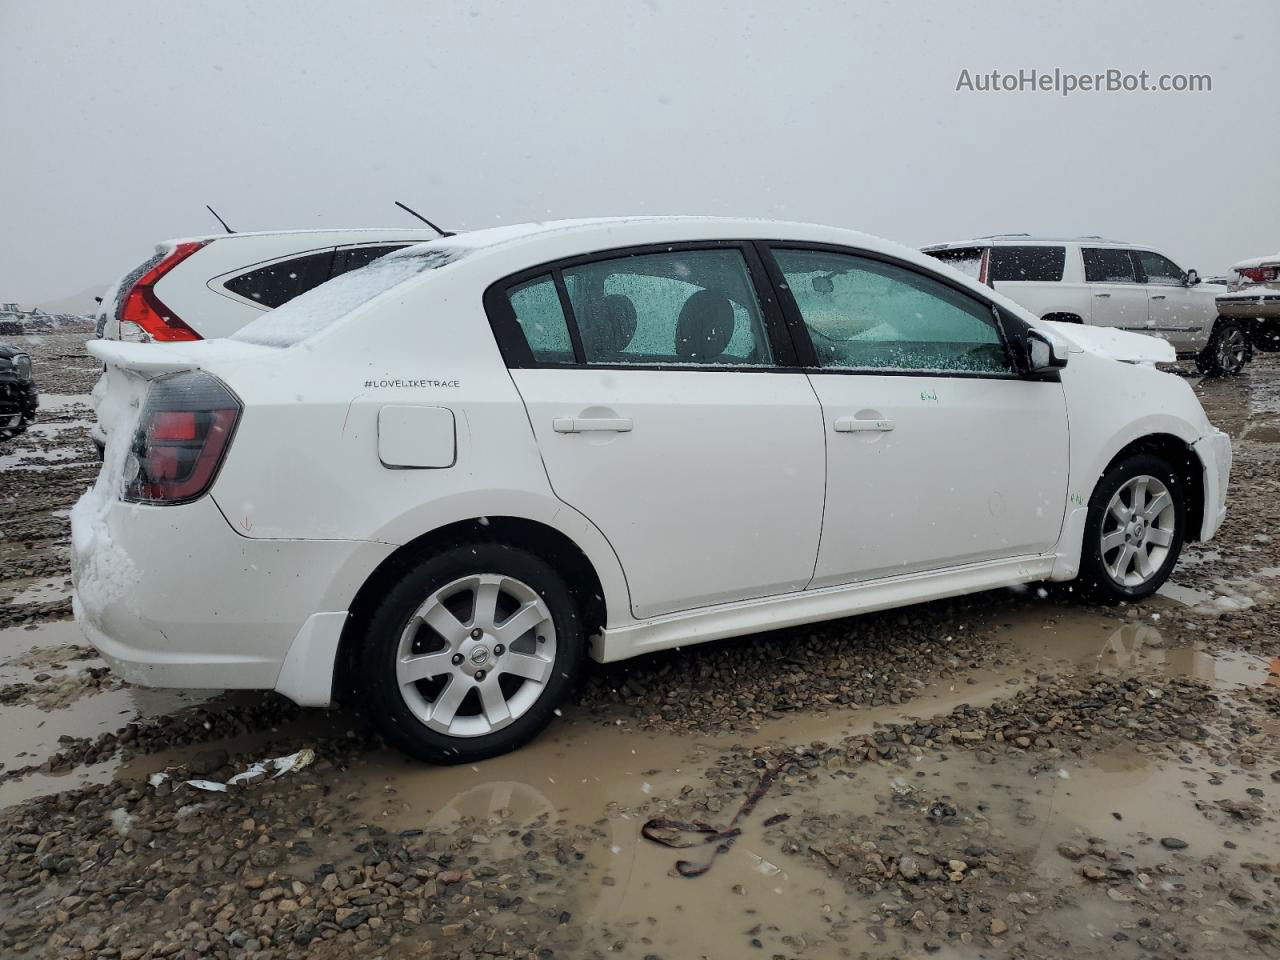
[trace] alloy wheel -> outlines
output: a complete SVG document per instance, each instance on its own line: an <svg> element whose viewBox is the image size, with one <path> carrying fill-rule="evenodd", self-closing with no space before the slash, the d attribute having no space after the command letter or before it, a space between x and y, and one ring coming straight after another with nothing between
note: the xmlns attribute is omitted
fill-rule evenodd
<svg viewBox="0 0 1280 960"><path fill-rule="evenodd" d="M1117 584L1124 587L1139 587L1151 580L1161 568L1169 554L1174 537L1177 513L1172 494L1161 480L1149 475L1140 475L1124 483L1112 497L1103 520L1101 552L1103 566L1108 576Z"/></svg>
<svg viewBox="0 0 1280 960"><path fill-rule="evenodd" d="M539 700L551 677L556 655L556 635L549 607L534 589L518 579L500 574L479 574L460 578L434 591L412 615L401 634L396 659L396 680L405 703L417 718L430 729L454 737L479 737L495 732L519 719Z"/></svg>
<svg viewBox="0 0 1280 960"><path fill-rule="evenodd" d="M1224 331L1219 340L1218 347L1218 365L1224 372L1233 373L1242 369L1246 360L1247 350L1247 342L1243 331L1233 326Z"/></svg>

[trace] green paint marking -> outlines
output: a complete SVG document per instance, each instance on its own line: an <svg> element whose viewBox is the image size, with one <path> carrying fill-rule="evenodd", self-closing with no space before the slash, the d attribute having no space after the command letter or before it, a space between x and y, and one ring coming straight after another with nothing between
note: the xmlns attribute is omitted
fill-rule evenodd
<svg viewBox="0 0 1280 960"><path fill-rule="evenodd" d="M921 401L938 403L939 402L936 390L920 391L920 397Z"/></svg>

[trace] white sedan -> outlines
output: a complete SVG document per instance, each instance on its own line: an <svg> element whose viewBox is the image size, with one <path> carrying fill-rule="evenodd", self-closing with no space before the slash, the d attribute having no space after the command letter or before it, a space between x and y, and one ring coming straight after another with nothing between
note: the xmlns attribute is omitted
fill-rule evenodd
<svg viewBox="0 0 1280 960"><path fill-rule="evenodd" d="M323 705L353 690L400 747L429 761L466 762L518 747L546 726L591 656L598 661L1014 584L1077 580L1103 600L1140 600L1167 578L1185 541L1212 538L1224 515L1231 445L1207 420L1188 383L1153 366L1173 357L1169 344L1143 336L1041 321L998 293L916 251L844 229L753 220L638 218L537 224L475 232L410 247L306 293L226 339L176 345L90 343L108 368L98 406L109 443L101 476L72 513L76 607L84 631L121 675L142 685L274 689L304 705Z"/></svg>

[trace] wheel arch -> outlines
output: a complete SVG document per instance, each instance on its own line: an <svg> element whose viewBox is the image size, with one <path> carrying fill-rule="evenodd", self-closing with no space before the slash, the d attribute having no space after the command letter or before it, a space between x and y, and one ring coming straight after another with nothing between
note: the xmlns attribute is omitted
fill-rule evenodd
<svg viewBox="0 0 1280 960"><path fill-rule="evenodd" d="M565 532L547 523L525 517L499 515L474 517L449 523L424 533L403 544L382 560L363 582L352 600L338 643L333 672L333 701L344 700L352 693L363 628L378 601L395 581L431 554L467 543L494 542L525 549L564 573L566 582L583 618L584 634L589 640L601 632L607 623L611 604L627 609L626 597L610 599L596 565L581 546Z"/></svg>
<svg viewBox="0 0 1280 960"><path fill-rule="evenodd" d="M1068 311L1050 311L1042 315L1040 319L1047 321L1081 324L1085 323L1083 319L1078 313Z"/></svg>
<svg viewBox="0 0 1280 960"><path fill-rule="evenodd" d="M1166 461L1173 468L1176 482L1182 486L1186 515L1184 535L1184 542L1199 541L1203 522L1206 498L1204 465L1192 445L1182 438L1170 433L1157 432L1143 435L1126 443L1115 452L1094 480L1089 501L1091 506L1101 480L1116 464L1130 456L1142 453L1154 455Z"/></svg>

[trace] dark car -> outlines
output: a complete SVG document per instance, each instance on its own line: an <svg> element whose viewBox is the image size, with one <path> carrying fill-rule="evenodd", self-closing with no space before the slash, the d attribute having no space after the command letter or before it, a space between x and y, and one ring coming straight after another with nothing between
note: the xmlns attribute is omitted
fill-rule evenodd
<svg viewBox="0 0 1280 960"><path fill-rule="evenodd" d="M0 441L11 438L25 431L28 425L35 419L38 402L38 396L33 376L30 356L18 347L0 343Z"/></svg>

